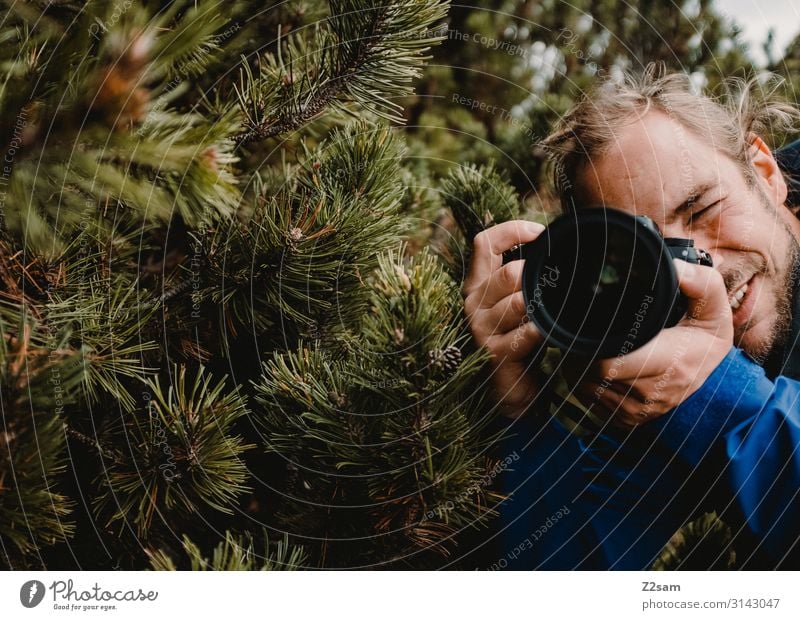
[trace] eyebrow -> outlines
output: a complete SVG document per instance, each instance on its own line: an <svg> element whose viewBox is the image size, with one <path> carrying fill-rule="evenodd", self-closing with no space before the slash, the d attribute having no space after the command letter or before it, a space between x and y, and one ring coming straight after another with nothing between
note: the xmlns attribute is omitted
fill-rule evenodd
<svg viewBox="0 0 800 620"><path fill-rule="evenodd" d="M673 210L673 218L681 215L692 208L699 200L718 185L715 183L705 183L691 190L687 198Z"/></svg>

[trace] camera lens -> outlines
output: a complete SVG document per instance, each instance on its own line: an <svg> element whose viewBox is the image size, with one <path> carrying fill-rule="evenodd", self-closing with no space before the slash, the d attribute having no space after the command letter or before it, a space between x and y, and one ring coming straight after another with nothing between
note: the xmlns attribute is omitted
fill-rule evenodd
<svg viewBox="0 0 800 620"><path fill-rule="evenodd" d="M636 256L635 238L612 226L604 235L576 236L556 248L551 260L547 263L554 271L560 267L559 272L573 260L575 268L568 281L556 286L546 286L542 292L544 304L557 313L559 323L564 329L587 338L599 339L608 331L622 326L626 316L631 316L641 304L643 293L649 292L651 283L645 280L645 273L652 273L653 265L649 264L643 265L640 261L651 262L650 255Z"/></svg>
<svg viewBox="0 0 800 620"><path fill-rule="evenodd" d="M538 239L526 248L523 288L529 316L554 345L580 353L608 357L640 347L662 329L678 292L677 281L670 257L657 230L625 212L604 207L583 209L555 220Z"/></svg>

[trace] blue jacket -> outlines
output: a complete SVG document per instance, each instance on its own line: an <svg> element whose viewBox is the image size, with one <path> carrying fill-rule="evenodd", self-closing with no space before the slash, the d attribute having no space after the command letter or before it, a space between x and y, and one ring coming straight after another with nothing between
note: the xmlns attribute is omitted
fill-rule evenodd
<svg viewBox="0 0 800 620"><path fill-rule="evenodd" d="M628 432L608 429L587 439L570 434L555 418L528 417L515 421L500 419L496 422L508 435L497 447L496 457L517 459L498 478L498 490L510 497L501 504L494 537L495 553L487 562L497 569L648 569L669 539L686 521L715 509L734 531L738 568L800 568L800 345L800 295L796 289L791 337L784 351L780 353L773 378L736 347L731 350L698 391L670 413ZM789 173L800 168L800 140L777 153L779 164ZM800 204L797 185L790 183L790 204Z"/></svg>

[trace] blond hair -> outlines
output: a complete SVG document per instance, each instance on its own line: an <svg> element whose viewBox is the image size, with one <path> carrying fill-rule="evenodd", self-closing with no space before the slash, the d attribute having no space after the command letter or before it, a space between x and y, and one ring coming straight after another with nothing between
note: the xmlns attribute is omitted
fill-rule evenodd
<svg viewBox="0 0 800 620"><path fill-rule="evenodd" d="M573 183L581 166L601 154L613 143L620 128L635 121L651 110L663 112L693 133L727 155L740 166L748 182L752 183L756 177L750 163L749 148L753 134L764 136L773 133L792 133L800 126L800 112L797 107L779 99L777 92L784 81L771 73L750 79L732 78L723 83L724 94L718 97L696 93L689 75L682 73L667 73L663 64L650 63L640 75L624 74L622 79L609 78L602 80L592 92L585 94L562 118L554 130L542 143L553 165L553 178L563 209L568 211L576 207Z"/></svg>

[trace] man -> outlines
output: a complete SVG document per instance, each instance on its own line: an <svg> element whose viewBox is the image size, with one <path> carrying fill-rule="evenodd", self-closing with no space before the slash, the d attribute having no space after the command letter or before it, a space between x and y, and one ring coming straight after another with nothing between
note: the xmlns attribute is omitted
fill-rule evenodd
<svg viewBox="0 0 800 620"><path fill-rule="evenodd" d="M501 482L502 491L513 496L501 506L497 567L559 569L647 569L673 533L690 519L712 509L720 513L736 534L738 567L800 568L800 296L795 294L800 270L800 224L787 200L790 189L780 165L758 133L793 128L800 115L790 106L748 96L755 83L746 84L729 106L693 93L685 75L661 75L650 66L641 78L605 83L575 106L545 143L555 159L556 184L565 210L600 203L651 217L666 237L688 237L713 256L714 269L676 261L681 290L689 300L690 311L680 323L620 360L601 360L574 378L574 392L587 407L611 421L603 431L587 438L572 434L556 420L536 410L540 384L535 368L544 338L526 318L521 289L522 260L502 265L501 252L536 238L543 228L531 222L513 221L495 226L475 237L473 260L462 290L473 336L493 356L492 384L511 437L499 449L522 456ZM782 154L784 166L796 156L790 151Z"/></svg>

